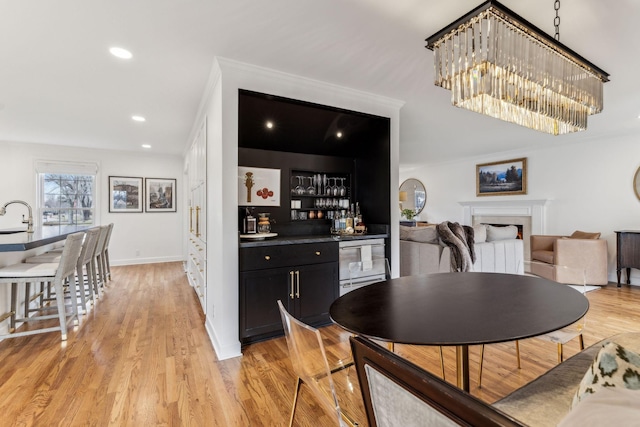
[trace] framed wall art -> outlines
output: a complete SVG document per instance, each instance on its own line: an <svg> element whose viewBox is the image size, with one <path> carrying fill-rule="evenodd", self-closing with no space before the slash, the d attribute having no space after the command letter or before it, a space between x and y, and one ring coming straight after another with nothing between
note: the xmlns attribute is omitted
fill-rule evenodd
<svg viewBox="0 0 640 427"><path fill-rule="evenodd" d="M176 179L166 178L145 178L145 212L176 212L177 197L176 192Z"/></svg>
<svg viewBox="0 0 640 427"><path fill-rule="evenodd" d="M109 212L118 213L138 213L143 211L143 177L131 177L109 176Z"/></svg>
<svg viewBox="0 0 640 427"><path fill-rule="evenodd" d="M280 169L272 169L252 167L238 166L238 206L280 206Z"/></svg>
<svg viewBox="0 0 640 427"><path fill-rule="evenodd" d="M518 195L527 194L527 167L526 158L515 159L476 165L476 196Z"/></svg>

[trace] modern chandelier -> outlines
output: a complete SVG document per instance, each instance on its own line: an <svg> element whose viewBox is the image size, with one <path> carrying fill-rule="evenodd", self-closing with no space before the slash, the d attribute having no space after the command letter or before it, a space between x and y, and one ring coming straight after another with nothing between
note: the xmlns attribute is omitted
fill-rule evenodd
<svg viewBox="0 0 640 427"><path fill-rule="evenodd" d="M496 1L487 1L427 39L427 48L434 51L435 85L452 91L452 105L554 135L586 130L588 116L603 111L603 83L608 81L610 75L559 42L559 0L556 0L555 39L534 26Z"/></svg>

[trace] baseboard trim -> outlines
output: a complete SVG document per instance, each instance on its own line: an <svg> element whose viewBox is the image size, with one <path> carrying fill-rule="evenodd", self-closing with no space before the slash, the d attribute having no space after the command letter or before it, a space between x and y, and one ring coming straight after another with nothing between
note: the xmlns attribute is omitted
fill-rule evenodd
<svg viewBox="0 0 640 427"><path fill-rule="evenodd" d="M184 257L180 256L171 256L169 257L140 258L118 260L114 260L110 261L110 265L115 266L122 266L144 264L162 263L171 262L183 262L185 261Z"/></svg>
<svg viewBox="0 0 640 427"><path fill-rule="evenodd" d="M212 325L209 317L207 317L205 321L205 328L212 344L215 352L219 360L223 360L232 358L242 356L240 342L234 343L230 345L225 346L221 345L216 335L214 326Z"/></svg>

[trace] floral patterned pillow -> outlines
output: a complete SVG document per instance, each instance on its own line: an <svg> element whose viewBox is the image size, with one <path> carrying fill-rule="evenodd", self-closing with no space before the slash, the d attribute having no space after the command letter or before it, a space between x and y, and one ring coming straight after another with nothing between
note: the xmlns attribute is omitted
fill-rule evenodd
<svg viewBox="0 0 640 427"><path fill-rule="evenodd" d="M632 390L640 390L640 355L621 346L613 342L608 342L602 348L597 355L594 361L586 373L581 382L572 403L572 408L576 405L583 399L601 389L606 388L613 388L617 387Z"/></svg>

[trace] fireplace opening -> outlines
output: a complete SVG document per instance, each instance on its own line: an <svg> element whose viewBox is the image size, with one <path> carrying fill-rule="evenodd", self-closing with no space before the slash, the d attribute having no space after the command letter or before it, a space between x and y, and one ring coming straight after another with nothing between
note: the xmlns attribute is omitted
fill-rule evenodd
<svg viewBox="0 0 640 427"><path fill-rule="evenodd" d="M512 225L516 227L517 227L518 232L517 233L517 239L523 240L523 225L519 224L499 224L485 223L481 223L484 225L489 225L497 227L504 227Z"/></svg>

